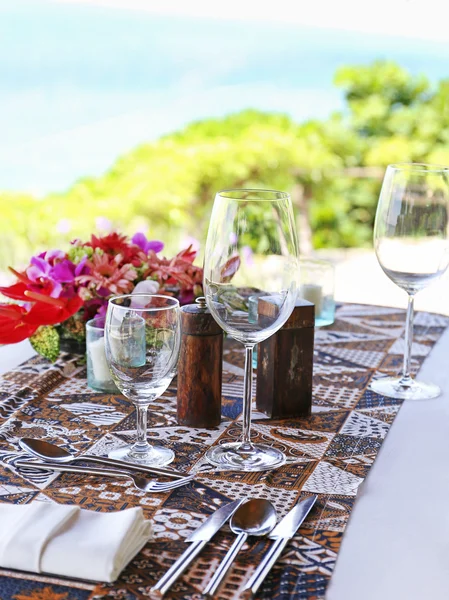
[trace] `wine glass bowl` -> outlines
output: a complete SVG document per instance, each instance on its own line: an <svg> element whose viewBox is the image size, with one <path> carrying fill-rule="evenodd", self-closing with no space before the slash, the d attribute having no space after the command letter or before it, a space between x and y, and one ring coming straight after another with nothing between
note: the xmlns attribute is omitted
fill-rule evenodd
<svg viewBox="0 0 449 600"><path fill-rule="evenodd" d="M386 171L377 208L374 231L374 246L377 259L383 271L394 283L407 292L409 298L405 334L405 349L402 373L401 377L386 377L372 381L371 388L378 393L395 398L431 399L438 396L441 390L435 385L414 380L410 373L413 330L413 313L414 295L442 276L449 263L449 168L435 165L406 163L389 166Z"/></svg>
<svg viewBox="0 0 449 600"><path fill-rule="evenodd" d="M218 445L210 449L206 456L212 464L229 466L245 470L261 470L278 466L285 461L284 455L276 448L251 443L250 436L252 389L252 354L254 345L268 338L284 324L294 309L299 273L297 241L290 196L284 192L268 190L223 190L216 195L209 227L205 253L204 276L204 289L207 304L214 318L226 333L245 346L245 367L242 442ZM259 315L257 305L260 298L271 301L273 308L270 314Z"/></svg>
<svg viewBox="0 0 449 600"><path fill-rule="evenodd" d="M118 389L137 407L137 441L133 444L113 451L108 455L112 458L156 466L168 465L174 458L174 453L168 448L149 446L147 439L147 412L149 404L165 392L175 374L180 344L180 326L179 303L176 299L160 295L135 294L114 297L109 301L105 329L105 343L106 357L112 377Z"/></svg>

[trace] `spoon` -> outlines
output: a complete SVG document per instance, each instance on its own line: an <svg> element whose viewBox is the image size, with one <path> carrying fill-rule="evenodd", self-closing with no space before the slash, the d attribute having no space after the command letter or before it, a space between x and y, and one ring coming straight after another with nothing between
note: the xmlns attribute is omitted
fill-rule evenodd
<svg viewBox="0 0 449 600"><path fill-rule="evenodd" d="M240 506L233 516L230 522L230 528L237 536L233 544L220 564L213 577L203 592L206 595L214 596L231 565L249 535L256 536L263 536L269 533L273 529L276 524L276 511L272 504L267 500L261 499L251 499Z"/></svg>
<svg viewBox="0 0 449 600"><path fill-rule="evenodd" d="M194 476L188 476L180 480L169 482L162 482L151 480L145 477L135 475L130 472L107 469L82 467L76 466L63 466L58 464L46 463L40 463L17 460L14 465L23 469L40 470L52 470L58 472L63 472L84 474L91 475L100 475L115 478L124 478L131 479L137 489L146 492L166 492L186 484L192 480Z"/></svg>
<svg viewBox="0 0 449 600"><path fill-rule="evenodd" d="M176 479L183 479L187 475L176 471L157 467L151 467L134 463L98 456L86 454L79 456L74 455L63 448L40 439L30 438L20 438L19 444L23 450L35 456L44 460L49 460L55 463L70 463L78 461L84 461L113 466L129 470L143 472L170 477Z"/></svg>

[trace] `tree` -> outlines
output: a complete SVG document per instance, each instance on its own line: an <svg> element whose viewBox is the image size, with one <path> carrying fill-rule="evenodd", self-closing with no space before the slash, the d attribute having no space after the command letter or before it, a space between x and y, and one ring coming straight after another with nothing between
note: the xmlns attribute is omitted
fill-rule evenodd
<svg viewBox="0 0 449 600"><path fill-rule="evenodd" d="M42 200L23 195L0 194L0 237L3 241L0 264L3 269L9 264L27 263L31 253L50 247L57 247L75 237L88 237L96 228L96 217L103 216L111 220L116 228L131 233L138 229L148 228L150 236L165 239L169 252L177 250L184 233L191 233L204 243L213 196L217 190L232 187L266 187L291 191L296 204L300 234L304 252L311 248L370 246L376 205L385 166L393 162L416 161L449 164L449 80L432 87L424 76L413 76L395 63L380 61L370 65L341 67L336 74L334 83L343 89L345 96L345 110L324 120L312 120L298 124L286 115L248 110L219 119L209 119L193 123L180 131L139 147L118 159L113 167L101 177L80 179L64 194L51 194ZM71 232L62 233L61 222L70 222Z"/></svg>

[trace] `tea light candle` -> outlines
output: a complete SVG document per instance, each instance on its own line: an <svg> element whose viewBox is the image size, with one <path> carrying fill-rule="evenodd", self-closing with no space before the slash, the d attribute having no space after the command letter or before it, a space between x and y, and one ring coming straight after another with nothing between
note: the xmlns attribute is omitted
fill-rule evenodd
<svg viewBox="0 0 449 600"><path fill-rule="evenodd" d="M323 297L322 286L315 284L303 284L300 289L300 297L308 301L313 303L315 306L315 311L316 317L322 313L323 303Z"/></svg>
<svg viewBox="0 0 449 600"><path fill-rule="evenodd" d="M99 382L111 381L111 375L108 366L105 353L104 337L101 337L96 340L88 343L88 349L87 349L90 355L94 377Z"/></svg>

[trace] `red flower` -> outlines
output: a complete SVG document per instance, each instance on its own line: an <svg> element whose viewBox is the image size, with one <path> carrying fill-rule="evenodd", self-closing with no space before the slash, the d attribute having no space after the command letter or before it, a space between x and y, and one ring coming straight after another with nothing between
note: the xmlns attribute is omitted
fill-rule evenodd
<svg viewBox="0 0 449 600"><path fill-rule="evenodd" d="M9 266L9 270L18 278L19 282L7 287L0 286L0 292L5 296L16 300L29 301L29 297L27 295L27 291L33 291L41 294L45 296L50 296L55 288L54 282L49 279L38 281L34 281L28 277L26 273L20 273ZM76 292L72 291L72 293L67 295L72 295Z"/></svg>
<svg viewBox="0 0 449 600"><path fill-rule="evenodd" d="M139 247L133 244L129 243L126 235L119 235L116 231L105 236L99 237L92 235L91 237L91 241L83 245L92 247L95 251L97 247L107 254L111 256L121 255L122 259L122 264L132 263L135 266L139 266L145 260L146 256Z"/></svg>
<svg viewBox="0 0 449 600"><path fill-rule="evenodd" d="M0 286L0 291L3 295L12 299L26 301L27 299L24 292L28 290L27 285L21 281L17 282L17 283L7 287Z"/></svg>
<svg viewBox="0 0 449 600"><path fill-rule="evenodd" d="M28 313L27 322L36 326L47 325L56 325L66 320L79 311L83 304L83 300L78 296L70 298L53 298L32 292L27 292L26 295L28 299L35 302Z"/></svg>
<svg viewBox="0 0 449 600"><path fill-rule="evenodd" d="M26 307L12 304L0 304L0 344L6 344L19 342L33 335L39 326L59 324L73 315L81 308L83 301L77 296L73 298L54 298L37 293L29 291L25 293L26 300L34 302L29 310Z"/></svg>
<svg viewBox="0 0 449 600"><path fill-rule="evenodd" d="M36 331L37 327L26 322L25 317L27 315L27 311L24 307L17 305L0 304L0 344L6 344L19 342L30 337Z"/></svg>
<svg viewBox="0 0 449 600"><path fill-rule="evenodd" d="M183 304L192 300L194 296L194 288L201 284L203 275L203 270L199 267L192 265L193 261L196 256L196 251L192 250L192 246L190 246L176 255L173 259L159 258L153 253L149 252L149 269L144 273L144 278L156 278L161 285L160 289L161 293L170 293L173 287L179 288L179 295L178 297Z"/></svg>
<svg viewBox="0 0 449 600"><path fill-rule="evenodd" d="M197 251L193 249L193 245L191 244L187 249L183 250L176 255L175 259L182 260L191 263L195 260L197 253Z"/></svg>

